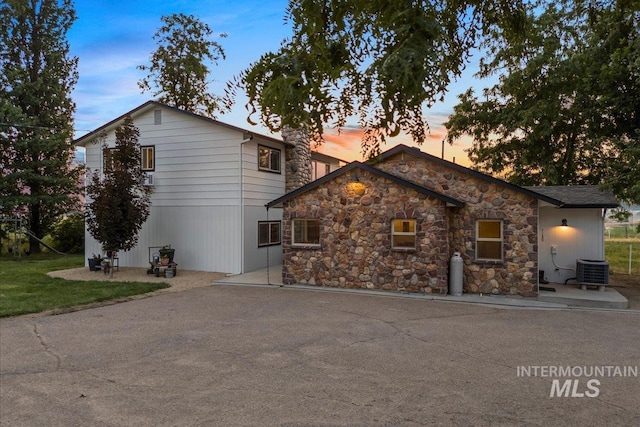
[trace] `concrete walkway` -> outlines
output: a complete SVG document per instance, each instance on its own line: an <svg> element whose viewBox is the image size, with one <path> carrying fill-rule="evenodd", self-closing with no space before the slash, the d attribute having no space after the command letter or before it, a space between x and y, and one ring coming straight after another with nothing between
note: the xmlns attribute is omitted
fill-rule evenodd
<svg viewBox="0 0 640 427"><path fill-rule="evenodd" d="M305 285L282 285L282 265L277 265L271 267L243 274L230 276L215 282L213 284L267 286L283 286L290 289L297 289L317 291L363 294L371 295L461 303L469 303L504 307L544 309L570 309L574 308L623 310L628 308L628 300L614 289L608 287L605 292L594 290L583 291L577 286L555 284L543 285L556 288L556 292L549 292L541 291L538 298L528 298L517 296L470 294L465 293L461 296L429 294L406 293L375 290L340 288Z"/></svg>
<svg viewBox="0 0 640 427"><path fill-rule="evenodd" d="M569 285L557 284L541 285L555 291L540 291L538 300L553 303L566 304L570 306L595 308L616 309L627 309L629 306L628 300L616 290L610 287L606 287L604 291L600 291L595 287L590 287L586 290L582 290L580 285L568 284Z"/></svg>

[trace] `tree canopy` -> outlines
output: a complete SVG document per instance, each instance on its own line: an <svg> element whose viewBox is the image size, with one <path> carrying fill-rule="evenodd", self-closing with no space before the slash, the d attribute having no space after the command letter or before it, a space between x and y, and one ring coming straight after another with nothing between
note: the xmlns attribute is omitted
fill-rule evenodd
<svg viewBox="0 0 640 427"><path fill-rule="evenodd" d="M0 171L2 175L0 182L0 214L10 216L26 216L32 232L41 239L51 228L58 216L78 206L80 168L73 165L74 148L72 140L75 105L70 96L77 79L77 58L70 56L66 35L76 17L71 0L4 0L0 5ZM39 252L40 248L36 240L30 239L30 252Z"/></svg>
<svg viewBox="0 0 640 427"><path fill-rule="evenodd" d="M544 2L529 12L526 22L526 36L521 43L502 44L496 36L489 37L485 46L489 54L480 71L481 78L499 72L499 82L477 97L472 89L463 94L446 126L450 143L465 134L473 136L473 145L468 151L471 161L482 171L503 176L517 185L606 184L622 200L640 203L640 20L638 0L623 0L612 2L558 1Z"/></svg>
<svg viewBox="0 0 640 427"><path fill-rule="evenodd" d="M228 86L227 100L233 100L238 89L246 90L251 121L255 113L271 131L279 131L283 126L308 127L313 138L319 142L325 125L343 128L348 118L356 115L365 133L362 143L363 154L370 156L379 152L380 143L402 131L409 133L417 143L423 142L429 130L422 109L442 98L451 79L459 75L464 67L470 51L477 43L480 36L495 28L500 28L504 37L518 37L524 10L522 1L505 1L481 0L459 1L434 0L418 2L406 0L293 0L289 4L286 17L294 29L290 40L285 40L278 51L265 54Z"/></svg>
<svg viewBox="0 0 640 427"><path fill-rule="evenodd" d="M116 138L115 147L111 148L104 143L102 149L104 162L102 172L96 169L90 176L86 191L88 198L87 209L85 213L87 228L90 234L99 242L105 252L109 251L113 253L122 250L130 250L137 245L139 231L149 215L151 187L144 186L144 174L141 168L141 160L138 128L134 125L131 117L125 117L123 124L116 129L115 134Z"/></svg>
<svg viewBox="0 0 640 427"><path fill-rule="evenodd" d="M192 15L187 15L179 13L161 17L163 24L153 37L158 46L151 56L149 65L139 65L138 69L148 71L148 75L137 83L143 92L150 91L161 102L188 111L211 117L220 109L218 96L209 93L208 88L210 71L207 65L207 60L217 64L220 59L225 59L225 53L221 45L216 41L211 39L213 32L209 26ZM226 37L226 34L219 34L218 37Z"/></svg>

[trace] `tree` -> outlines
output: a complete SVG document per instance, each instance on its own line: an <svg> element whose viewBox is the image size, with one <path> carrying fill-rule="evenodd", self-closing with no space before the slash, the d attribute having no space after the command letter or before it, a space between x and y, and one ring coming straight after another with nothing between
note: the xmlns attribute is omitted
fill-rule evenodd
<svg viewBox="0 0 640 427"><path fill-rule="evenodd" d="M148 75L137 83L143 92L150 91L161 102L188 111L215 118L215 112L220 110L219 104L220 98L208 92L209 67L205 64L207 60L217 64L220 59L225 59L225 52L219 43L210 39L213 33L210 27L192 15L173 14L160 17L164 24L154 35L158 48L152 55L150 59L151 65L140 65L137 69L148 71ZM218 37L227 37L224 33Z"/></svg>
<svg viewBox="0 0 640 427"><path fill-rule="evenodd" d="M449 143L465 134L473 136L474 142L468 153L472 162L482 171L503 176L513 183L523 185L604 184L613 190L619 199L638 203L640 199L640 20L638 12L640 1L625 1L605 3L574 1L553 1L546 4L543 11L532 10L528 16L526 36L522 43L508 44L495 44L496 37L490 37L491 43L486 45L490 59L482 64L480 76L486 77L497 71L501 71L499 83L485 90L479 99L471 89L462 95L446 125Z"/></svg>
<svg viewBox="0 0 640 427"><path fill-rule="evenodd" d="M278 52L265 54L228 85L226 100L231 103L239 89L246 91L248 97L249 121L257 111L263 124L273 131L280 131L285 125L295 129L307 125L314 140L320 142L325 124L343 128L349 118L356 115L365 133L362 143L363 154L370 156L379 152L381 143L402 131L408 132L416 142L423 143L429 128L423 116L423 108L442 98L451 79L459 75L479 37L493 27L502 28L505 37L517 37L523 12L522 1L506 1L474 0L464 2L440 0L418 2L405 0L394 1L382 0L295 0L288 3L287 18L293 26L293 37L282 44Z"/></svg>
<svg viewBox="0 0 640 427"><path fill-rule="evenodd" d="M46 234L59 216L78 206L80 168L72 165L74 147L72 142L75 105L71 99L71 92L77 80L77 58L70 56L66 34L76 17L70 0L4 0L0 5L0 153L0 171L2 175L0 182L0 214L8 216L27 216L30 230L41 239ZM30 237L30 252L35 253L41 251L37 241Z"/></svg>
<svg viewBox="0 0 640 427"><path fill-rule="evenodd" d="M116 141L113 149L104 144L102 149L104 162L103 173L101 177L100 171L94 171L90 178L86 191L89 200L85 214L88 232L101 244L103 251L111 253L111 265L113 265L113 257L118 250L130 250L136 246L138 239L138 232L150 214L150 187L144 185L144 174L141 168L140 146L138 142L139 130L135 127L131 118L126 116L122 125L115 130ZM114 270L110 269L110 278Z"/></svg>

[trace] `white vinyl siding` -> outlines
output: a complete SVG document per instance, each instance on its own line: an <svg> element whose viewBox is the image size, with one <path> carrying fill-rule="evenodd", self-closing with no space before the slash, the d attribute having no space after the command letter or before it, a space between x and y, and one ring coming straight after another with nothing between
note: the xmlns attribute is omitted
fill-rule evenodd
<svg viewBox="0 0 640 427"><path fill-rule="evenodd" d="M239 207L223 206L184 206L178 207L152 206L150 216L141 229L137 247L130 251L119 251L120 266L148 267L148 247L170 244L176 249L175 260L178 264L178 276L181 269L189 270L210 271L237 274L241 272L241 250L238 232L241 226ZM99 243L87 234L85 254L101 252Z"/></svg>
<svg viewBox="0 0 640 427"><path fill-rule="evenodd" d="M140 130L140 146L154 146L154 181L151 214L141 231L137 249L120 254L120 265L142 267L148 266L148 247L169 244L176 248L176 260L179 268L212 271L237 274L280 263L283 256L280 245L258 247L258 221L282 221L282 209L266 211L265 204L284 194L284 173L266 173L258 169L258 145L271 148L272 153L279 153L279 165L284 165L284 151L282 143L255 135L253 140L243 139L243 133L230 127L167 108L152 107L132 114L135 126ZM100 170L102 166L101 143L86 142L86 164L88 168ZM115 146L114 125L106 129L105 143L111 147ZM88 236L85 253L100 252L99 244ZM156 124L156 111L160 111L161 125Z"/></svg>

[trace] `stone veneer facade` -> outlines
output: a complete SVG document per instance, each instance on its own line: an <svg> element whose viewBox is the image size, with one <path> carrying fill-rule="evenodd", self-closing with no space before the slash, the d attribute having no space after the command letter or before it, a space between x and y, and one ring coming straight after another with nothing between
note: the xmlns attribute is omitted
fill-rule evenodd
<svg viewBox="0 0 640 427"><path fill-rule="evenodd" d="M473 293L518 294L525 296L534 296L538 278L537 273L538 250L537 246L538 200L523 193L483 179L467 172L459 171L428 159L401 153L390 157L374 166L380 169L430 189L465 202L465 206L451 210L448 221L448 256L459 250L464 260L464 291ZM476 260L475 245L476 221L480 219L501 219L503 224L503 258L501 262Z"/></svg>
<svg viewBox="0 0 640 427"><path fill-rule="evenodd" d="M285 202L283 215L283 278L285 283L297 283L336 287L396 290L431 293L436 292L445 293L447 288L449 248L448 242L449 224L445 203L437 198L420 193L409 187L400 185L378 175L355 168ZM292 219L320 219L320 247L292 246ZM409 250L391 249L391 228L393 219L416 219L416 248Z"/></svg>
<svg viewBox="0 0 640 427"><path fill-rule="evenodd" d="M295 129L287 126L282 129L282 134L283 140L293 146L285 146L285 192L288 193L310 182L312 174L311 165L311 154L310 141L308 131L304 128L299 128Z"/></svg>

